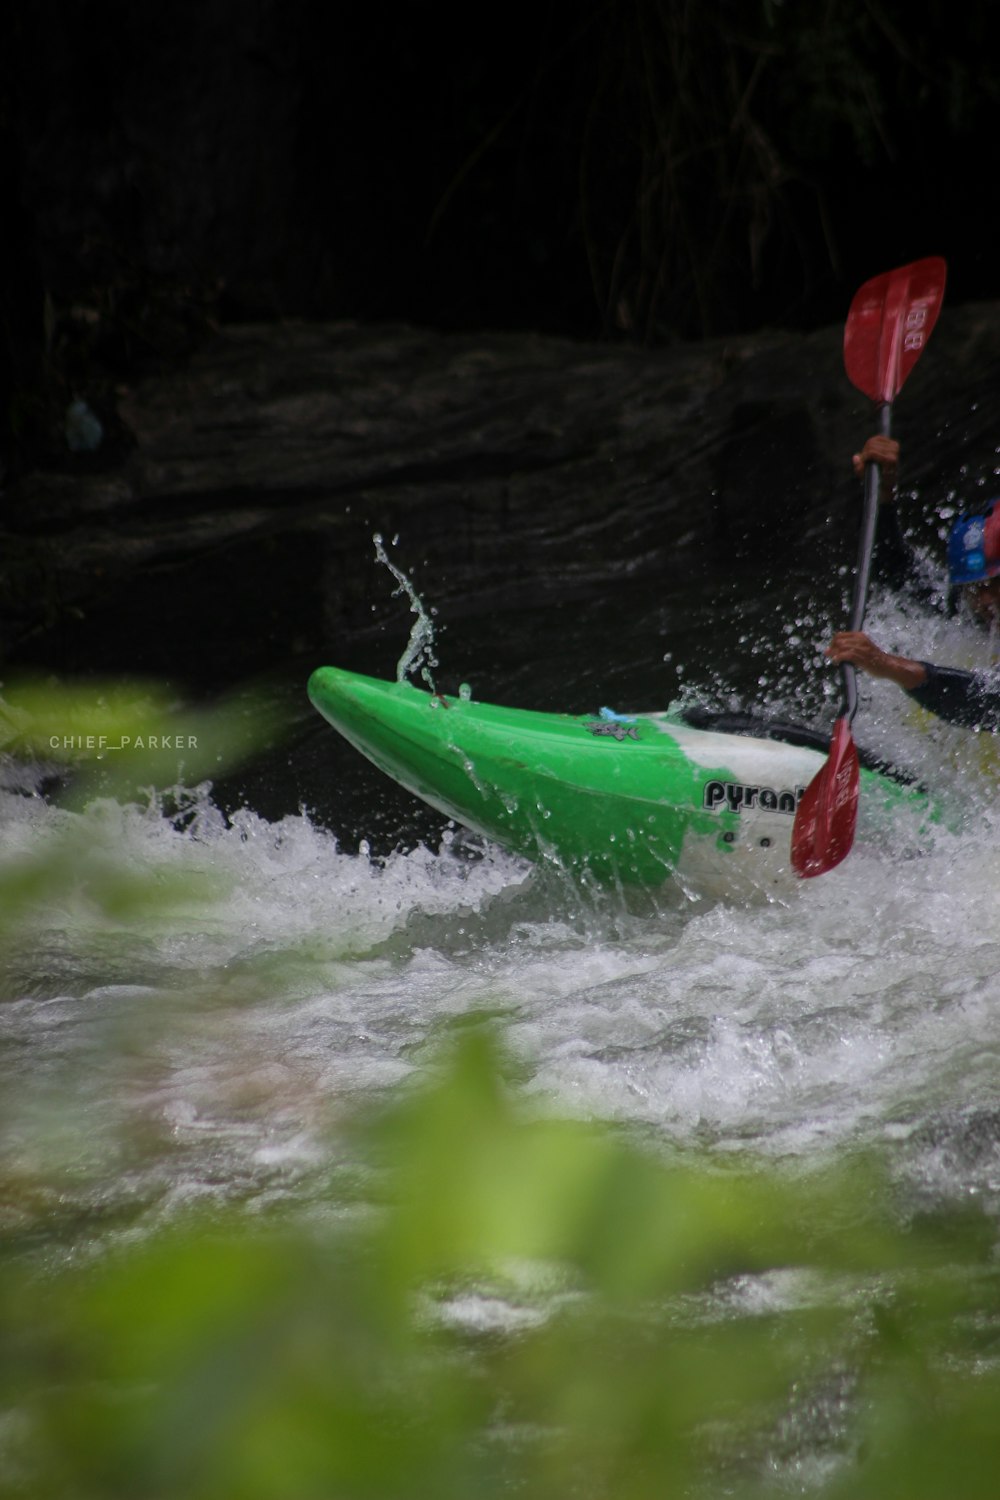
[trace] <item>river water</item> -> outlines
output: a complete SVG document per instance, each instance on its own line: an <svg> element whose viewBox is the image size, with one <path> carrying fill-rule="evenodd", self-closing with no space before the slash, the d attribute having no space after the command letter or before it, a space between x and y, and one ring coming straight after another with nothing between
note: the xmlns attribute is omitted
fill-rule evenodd
<svg viewBox="0 0 1000 1500"><path fill-rule="evenodd" d="M392 1094L419 1072L444 1024L477 1013L498 1018L529 1094L561 1114L612 1121L657 1146L816 1162L862 1144L876 1147L918 1196L945 1208L975 1199L1000 1214L1000 938L995 920L1000 861L992 748L965 732L925 721L891 685L864 685L857 738L910 764L950 805L951 818L921 855L859 846L836 872L754 900L706 901L674 887L627 898L591 891L419 815L310 713L299 662L278 691L293 708L295 734L269 768L222 795L208 784L72 809L36 793L38 768L8 765L1 795L5 866L65 839L64 884L9 937L3 1003L4 1180L18 1185L10 1222L43 1264L86 1258L163 1225L196 1203L241 1204L250 1212L307 1198L328 1153L330 1121ZM640 677L680 666L686 697L728 704L754 686L758 701L784 714L832 715L837 686L817 663L828 620L790 598L776 627L772 600L745 601L739 619L719 628L727 670L712 667L709 619L719 620L719 599L671 615L659 594L633 595L628 635L645 643L611 687L603 679L595 623L584 610L557 610L544 622L557 665L537 664L540 619L505 622L505 652L444 631L436 643L439 679L449 691L470 676L476 696L526 700L555 707L666 707L632 698ZM991 644L964 625L876 596L868 624L878 639L947 661L988 660ZM102 908L95 894L113 880L164 899ZM760 684L760 639L789 663ZM392 658L407 646L405 613L381 637ZM622 595L611 595L594 613L621 620Z"/></svg>
<svg viewBox="0 0 1000 1500"><path fill-rule="evenodd" d="M758 901L706 902L673 887L625 899L584 890L417 812L410 822L429 843L399 836L412 804L300 705L300 731L265 813L248 804L222 811L208 782L168 799L148 793L127 806L106 798L75 812L11 787L4 794L5 855L12 859L60 836L72 837L79 869L47 914L36 918L19 944L5 985L3 1093L30 1123L46 1097L69 1113L71 1156L65 1164L81 1208L139 1194L153 1216L192 1196L288 1192L317 1151L315 1125L360 1094L391 1088L417 1065L422 1046L441 1019L480 1009L500 1013L537 1090L573 1112L635 1123L681 1142L752 1142L761 1152L816 1152L863 1134L900 1141L928 1117L956 1121L994 1101L1000 1076L1000 945L993 916L1000 872L990 746L963 731L931 723L888 684L865 685L856 736L914 768L958 813L919 859L858 847L838 871ZM988 658L990 646L967 627L877 597L868 622L874 633L941 660ZM111 923L94 918L87 892L99 869L119 870L126 880L188 880L191 897ZM138 1119L164 1142L134 1171L122 1172L120 1136ZM728 703L726 684L705 674L688 696ZM976 1185L974 1169L941 1188L959 1194ZM770 706L788 715L797 705L779 690ZM567 692L583 702L585 671ZM348 809L335 829L341 789ZM298 702L302 682L283 687Z"/></svg>

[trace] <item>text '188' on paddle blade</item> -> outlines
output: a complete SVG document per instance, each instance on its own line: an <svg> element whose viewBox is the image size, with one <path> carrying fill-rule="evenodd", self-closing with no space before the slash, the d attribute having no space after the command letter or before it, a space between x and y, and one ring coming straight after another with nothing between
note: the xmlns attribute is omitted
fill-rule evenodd
<svg viewBox="0 0 1000 1500"><path fill-rule="evenodd" d="M847 718L841 717L835 723L828 759L804 792L796 813L792 836L791 858L794 872L801 877L809 878L828 872L845 858L853 845L857 818L860 774L858 757Z"/></svg>
<svg viewBox="0 0 1000 1500"><path fill-rule="evenodd" d="M877 403L892 402L922 352L937 319L945 291L946 262L938 257L931 257L870 279L856 292L849 311L844 334L845 369L851 382Z"/></svg>

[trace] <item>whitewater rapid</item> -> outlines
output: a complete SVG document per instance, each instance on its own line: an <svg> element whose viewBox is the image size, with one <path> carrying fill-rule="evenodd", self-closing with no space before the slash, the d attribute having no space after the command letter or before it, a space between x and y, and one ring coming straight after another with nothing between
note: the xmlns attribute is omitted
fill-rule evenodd
<svg viewBox="0 0 1000 1500"><path fill-rule="evenodd" d="M165 803L153 795L125 807L104 799L73 813L13 785L2 791L5 865L46 849L61 851L62 889L26 917L10 944L2 1007L5 1172L86 1217L157 1223L196 1199L237 1200L255 1208L300 1194L328 1158L338 1121L399 1089L430 1060L445 1028L488 1017L499 1027L538 1108L613 1121L670 1151L694 1148L803 1158L873 1143L904 1154L925 1136L934 1146L915 1154L917 1177L945 1196L1000 1191L1000 1149L948 1154L949 1129L961 1139L971 1116L993 1109L1000 1077L1000 947L993 918L1000 873L996 820L987 802L918 857L900 859L861 847L834 873L745 905L693 899L674 886L628 899L586 890L449 829L440 849L349 853L305 812L270 822L248 809L223 817L207 783ZM103 894L112 876L139 894L135 905L108 912ZM930 746L940 770L954 761L955 730Z"/></svg>

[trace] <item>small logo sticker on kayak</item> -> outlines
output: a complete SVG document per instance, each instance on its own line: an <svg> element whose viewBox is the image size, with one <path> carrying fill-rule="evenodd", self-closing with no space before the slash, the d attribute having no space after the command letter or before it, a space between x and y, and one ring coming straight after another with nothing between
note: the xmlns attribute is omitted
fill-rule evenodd
<svg viewBox="0 0 1000 1500"><path fill-rule="evenodd" d="M595 736L610 736L621 742L627 737L638 740L638 733L635 725L620 720L615 721L589 722L584 726Z"/></svg>
<svg viewBox="0 0 1000 1500"><path fill-rule="evenodd" d="M757 807L769 811L794 814L805 790L801 785L793 790L777 790L771 787L716 780L705 783L703 795L703 806L710 810L728 810L736 813Z"/></svg>

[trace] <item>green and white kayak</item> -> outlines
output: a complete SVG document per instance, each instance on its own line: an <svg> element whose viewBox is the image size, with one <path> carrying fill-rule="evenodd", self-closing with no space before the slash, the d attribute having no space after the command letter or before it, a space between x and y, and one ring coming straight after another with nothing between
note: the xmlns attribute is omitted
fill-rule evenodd
<svg viewBox="0 0 1000 1500"><path fill-rule="evenodd" d="M424 691L406 682L389 682L323 666L312 674L307 689L313 705L345 738L398 784L457 822L533 860L553 863L563 870L629 885L659 885L674 876L694 890L726 895L790 880L790 832L799 797L826 758L822 750L769 737L699 728L667 713L617 714L605 709L587 717L510 708ZM923 793L877 771L862 770L862 809L890 817L910 806L918 817L927 810Z"/></svg>

